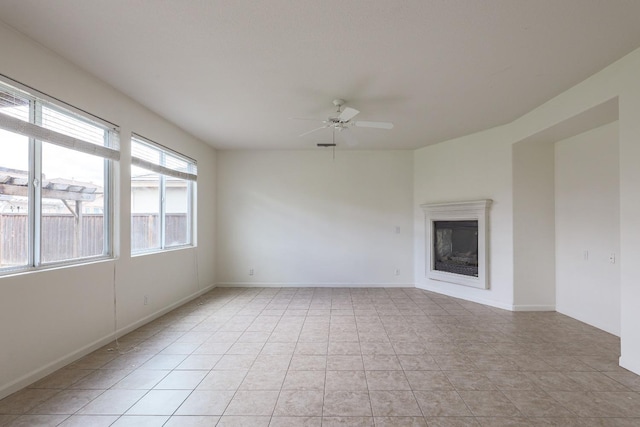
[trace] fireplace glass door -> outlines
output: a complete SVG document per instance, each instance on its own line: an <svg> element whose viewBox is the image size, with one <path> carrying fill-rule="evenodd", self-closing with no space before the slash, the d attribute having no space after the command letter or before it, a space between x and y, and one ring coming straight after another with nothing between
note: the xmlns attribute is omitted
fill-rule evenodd
<svg viewBox="0 0 640 427"><path fill-rule="evenodd" d="M478 277L478 220L460 220L458 221L433 221L433 228L434 237L433 241L434 247L434 270L452 273L467 276Z"/></svg>

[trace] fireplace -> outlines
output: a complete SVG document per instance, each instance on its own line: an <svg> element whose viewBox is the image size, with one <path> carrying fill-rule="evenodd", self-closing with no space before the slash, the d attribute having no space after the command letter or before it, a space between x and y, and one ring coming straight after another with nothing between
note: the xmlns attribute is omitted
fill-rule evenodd
<svg viewBox="0 0 640 427"><path fill-rule="evenodd" d="M442 203L421 205L426 217L426 269L425 274L427 279L451 283L485 289L489 288L488 265L489 236L488 229L488 219L491 200L479 200L477 201Z"/></svg>
<svg viewBox="0 0 640 427"><path fill-rule="evenodd" d="M448 272L467 276L478 277L478 220L467 221L464 220L460 221L433 221L433 233L434 269L440 271Z"/></svg>

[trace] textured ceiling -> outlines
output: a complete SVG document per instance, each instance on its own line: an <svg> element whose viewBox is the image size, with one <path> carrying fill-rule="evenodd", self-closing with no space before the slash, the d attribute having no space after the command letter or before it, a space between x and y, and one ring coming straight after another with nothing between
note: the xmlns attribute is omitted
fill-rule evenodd
<svg viewBox="0 0 640 427"><path fill-rule="evenodd" d="M353 129L361 149L412 149L510 122L640 46L640 1L610 0L272 0L268 1L160 0L1 0L0 19L215 147L225 149L306 149L331 140L331 131L324 130L300 139L298 135L317 126L312 122L290 120L290 116L326 119L333 111L332 99L346 98L348 105L361 111L358 120L392 121L394 130Z"/></svg>

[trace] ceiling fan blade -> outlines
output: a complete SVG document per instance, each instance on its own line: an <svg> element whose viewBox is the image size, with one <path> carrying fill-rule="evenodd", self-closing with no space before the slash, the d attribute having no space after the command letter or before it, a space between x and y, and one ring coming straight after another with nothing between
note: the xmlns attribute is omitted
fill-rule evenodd
<svg viewBox="0 0 640 427"><path fill-rule="evenodd" d="M366 127L370 128L387 129L391 129L394 127L393 123L387 122L380 122L362 121L353 122L356 127Z"/></svg>
<svg viewBox="0 0 640 427"><path fill-rule="evenodd" d="M341 122L346 122L350 120L358 114L359 114L359 111L355 109L349 107L345 107L338 117Z"/></svg>
<svg viewBox="0 0 640 427"><path fill-rule="evenodd" d="M346 142L347 146L348 146L352 147L357 145L358 144L358 140L356 136L347 128L343 128L340 130L340 134L343 140Z"/></svg>
<svg viewBox="0 0 640 427"><path fill-rule="evenodd" d="M299 135L299 137L302 137L317 131L324 129L328 127L329 126L326 125L322 126L304 133Z"/></svg>

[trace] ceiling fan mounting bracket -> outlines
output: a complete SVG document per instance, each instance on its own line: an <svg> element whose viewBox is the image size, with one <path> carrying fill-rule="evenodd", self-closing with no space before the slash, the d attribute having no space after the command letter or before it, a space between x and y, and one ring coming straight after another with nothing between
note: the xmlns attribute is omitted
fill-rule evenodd
<svg viewBox="0 0 640 427"><path fill-rule="evenodd" d="M334 99L333 102L334 106L338 107L340 110L340 107L344 105L347 102L343 99Z"/></svg>

